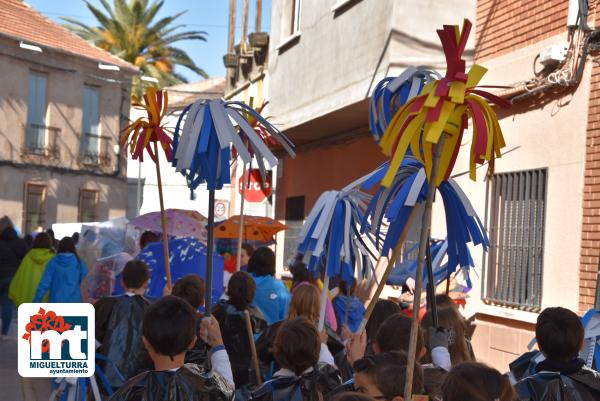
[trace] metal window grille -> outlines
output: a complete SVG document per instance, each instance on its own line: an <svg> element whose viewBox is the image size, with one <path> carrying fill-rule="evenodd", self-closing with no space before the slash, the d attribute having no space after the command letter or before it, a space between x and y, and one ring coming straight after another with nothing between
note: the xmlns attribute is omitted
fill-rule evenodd
<svg viewBox="0 0 600 401"><path fill-rule="evenodd" d="M46 193L47 189L45 185L26 183L25 186L25 208L24 212L25 216L25 232L30 233L40 228L44 229L46 221Z"/></svg>
<svg viewBox="0 0 600 401"><path fill-rule="evenodd" d="M497 174L489 181L487 209L486 213L491 246L487 255L487 268L484 268L482 299L493 304L532 311L540 311L542 292L543 260L547 176L547 169L534 170Z"/></svg>
<svg viewBox="0 0 600 401"><path fill-rule="evenodd" d="M99 195L97 190L93 190L81 189L80 193L79 222L93 222L98 221L98 215L97 211L98 207L98 199Z"/></svg>

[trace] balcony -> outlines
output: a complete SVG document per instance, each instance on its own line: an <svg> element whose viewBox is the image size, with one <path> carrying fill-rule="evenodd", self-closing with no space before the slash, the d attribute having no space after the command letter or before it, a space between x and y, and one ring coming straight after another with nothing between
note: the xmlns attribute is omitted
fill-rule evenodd
<svg viewBox="0 0 600 401"><path fill-rule="evenodd" d="M82 137L79 159L80 165L87 167L108 167L112 164L111 147L112 137L89 133L85 133Z"/></svg>
<svg viewBox="0 0 600 401"><path fill-rule="evenodd" d="M46 158L52 160L60 160L60 151L57 140L61 130L60 128L43 125L42 124L28 123L25 127L25 141L22 151L23 157L33 157Z"/></svg>

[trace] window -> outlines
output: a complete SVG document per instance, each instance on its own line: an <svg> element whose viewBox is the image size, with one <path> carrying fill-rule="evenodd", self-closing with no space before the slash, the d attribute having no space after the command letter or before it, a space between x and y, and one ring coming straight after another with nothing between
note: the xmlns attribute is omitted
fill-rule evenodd
<svg viewBox="0 0 600 401"><path fill-rule="evenodd" d="M47 74L31 71L29 72L28 94L28 106L26 132L26 147L29 152L42 154L45 153L47 141L46 136L46 128L45 124L47 105Z"/></svg>
<svg viewBox="0 0 600 401"><path fill-rule="evenodd" d="M94 190L84 189L80 189L79 212L79 222L93 222L98 221L98 201L99 195L98 191Z"/></svg>
<svg viewBox="0 0 600 401"><path fill-rule="evenodd" d="M298 240L298 236L303 226L304 218L305 196L297 196L286 198L286 206L285 213L286 225L289 227L285 230L284 255L284 262L292 261L297 252Z"/></svg>
<svg viewBox="0 0 600 401"><path fill-rule="evenodd" d="M99 127L100 123L100 108L99 104L100 96L100 91L97 87L86 85L84 88L83 111L81 150L82 160L84 164L98 164L100 137Z"/></svg>
<svg viewBox="0 0 600 401"><path fill-rule="evenodd" d="M291 0L291 12L290 29L289 34L292 35L300 31L301 13L301 8L302 0Z"/></svg>
<svg viewBox="0 0 600 401"><path fill-rule="evenodd" d="M543 262L547 175L547 170L535 170L497 174L491 179L488 189L491 196L488 200L486 208L491 246L487 256L488 268L484 269L483 284L483 298L489 303L532 311L540 311L542 292Z"/></svg>
<svg viewBox="0 0 600 401"><path fill-rule="evenodd" d="M31 233L41 227L42 229L45 227L46 219L46 193L47 189L45 185L26 183L25 186L25 207L24 211L25 229L25 233Z"/></svg>

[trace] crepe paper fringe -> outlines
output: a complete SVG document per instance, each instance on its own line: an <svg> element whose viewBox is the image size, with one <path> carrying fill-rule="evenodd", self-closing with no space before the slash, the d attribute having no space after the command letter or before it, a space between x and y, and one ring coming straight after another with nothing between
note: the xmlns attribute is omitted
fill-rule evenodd
<svg viewBox="0 0 600 401"><path fill-rule="evenodd" d="M299 236L298 252L303 255L303 260L309 271L316 275L324 268L328 277L338 276L348 283L352 283L355 276L355 265L357 276L368 279L373 277L375 255L370 254L374 244L370 234L362 235L360 225L364 218L364 212L371 196L356 189L347 188L341 191L327 191L322 194L307 217Z"/></svg>
<svg viewBox="0 0 600 401"><path fill-rule="evenodd" d="M423 207L427 193L427 180L424 168L419 161L411 157L407 157L389 187L380 187L375 193L365 211L361 225L363 233L370 232L376 239L385 238L376 242L377 248L381 250L381 255L387 255L396 245L414 207ZM446 218L447 240L448 244L447 253L447 271L451 273L456 271L458 267L468 268L474 266L467 244L482 245L486 250L489 246L489 239L479 218L465 194L452 178L441 183L438 189L442 199ZM379 181L389 170L389 163L385 163L371 174L368 180L363 183L362 190L371 191ZM387 228L385 235L381 231Z"/></svg>
<svg viewBox="0 0 600 401"><path fill-rule="evenodd" d="M120 139L120 144L122 148L129 144L129 152L134 160L138 159L143 163L143 157L144 149L147 151L153 161L157 162L157 157L151 144L158 141L163 150L168 161L172 160L173 151L172 140L164 127L161 123L168 109L168 93L162 90L158 90L153 87L149 87L143 97L144 103L135 101L133 106L146 110L148 117L141 117L125 128L122 133Z"/></svg>
<svg viewBox="0 0 600 401"><path fill-rule="evenodd" d="M423 67L416 67L410 66L397 77L387 77L383 79L378 83L373 92L371 97L369 117L370 129L377 143L379 143L394 115L402 105L419 94L426 83L442 77L436 72Z"/></svg>
<svg viewBox="0 0 600 401"><path fill-rule="evenodd" d="M200 100L189 105L183 110L176 124L173 144L174 156L172 163L176 171L185 174L189 188L194 191L201 183L206 183L209 190L221 189L224 184L230 183L230 161L238 154L244 163L250 163L255 156L261 175L265 178L268 167L272 168L278 164L278 160L265 142L264 135L268 134L267 143L278 143L290 156L295 157L294 146L290 139L273 126L255 110L240 101Z"/></svg>
<svg viewBox="0 0 600 401"><path fill-rule="evenodd" d="M468 73L465 72L466 64L462 57L472 25L465 19L462 31L456 26L445 26L437 31L441 41L447 63L446 77L427 82L419 95L409 100L395 113L379 143L384 153L391 159L390 167L381 184L386 187L391 185L405 155L410 147L412 154L424 165L427 177L431 177L431 172L433 161L433 148L439 141L443 133L447 135L442 151L436 185L449 178L457 158L463 134L468 125L469 116L473 122L473 135L470 153L470 178L476 180L476 164L489 163L488 175L493 173L495 157L501 157L501 150L505 145L501 129L495 112L489 103L493 103L502 107L509 107L510 103L490 93L476 88L487 70L478 64L473 65Z"/></svg>

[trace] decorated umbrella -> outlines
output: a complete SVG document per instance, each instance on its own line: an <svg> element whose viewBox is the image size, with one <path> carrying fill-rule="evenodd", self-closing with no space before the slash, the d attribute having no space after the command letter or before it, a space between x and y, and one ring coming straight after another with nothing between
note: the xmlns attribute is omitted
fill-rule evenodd
<svg viewBox="0 0 600 401"><path fill-rule="evenodd" d="M372 255L370 249L373 242L369 235L360 235L360 225L364 218L365 211L371 196L358 189L363 177L340 191L327 191L322 194L307 217L299 236L298 252L303 253L303 261L312 273L318 276L321 267L325 266L325 274L319 323L319 330L323 329L324 323L326 300L330 277L339 276L350 284L354 277L354 266L358 266L359 275L369 276L373 270Z"/></svg>
<svg viewBox="0 0 600 401"><path fill-rule="evenodd" d="M423 266L429 243L432 205L436 187L440 188L449 177L457 157L464 131L467 127L469 116L473 121L473 135L470 162L470 178L476 179L476 164L489 163L489 174L493 173L494 158L502 156L500 150L505 144L497 118L488 101L501 106L509 106L506 101L475 87L487 70L476 64L466 73L466 61L462 58L472 24L465 19L462 31L456 26L445 26L438 32L447 62L446 74L443 78L434 80L425 84L419 95L410 99L396 112L379 143L383 151L391 160L381 182L383 187L388 188L392 186L408 150L424 165L424 172L419 185L416 177L412 180L410 193L418 195L426 188L419 246L413 309L418 310L420 306ZM412 390L412 374L415 360L418 322L417 314L413 314L413 322L409 344L405 398L409 400ZM398 222L404 222L403 232L410 224L410 217L406 218L406 200L398 205ZM390 231L401 229L390 222ZM396 244L395 254L401 244ZM408 215L414 217L414 209Z"/></svg>
<svg viewBox="0 0 600 401"><path fill-rule="evenodd" d="M274 235L283 230L287 229L287 226L271 218L258 216L245 216L242 223L244 226L240 227L241 216L233 216L218 224L215 229L215 238L238 238L242 240L258 241L268 243L274 241ZM239 234L241 228L242 233L241 238Z"/></svg>
<svg viewBox="0 0 600 401"><path fill-rule="evenodd" d="M202 183L206 183L209 194L209 206L207 245L208 249L207 256L206 282L209 287L212 281L212 258L214 251L214 209L215 191L230 181L230 166L233 150L237 153L244 163L250 163L254 155L263 178L266 173L267 166L272 167L278 164L278 160L249 121L254 118L264 127L269 136L289 154L295 156L293 145L289 139L269 123L252 108L240 102L213 99L196 101L183 110L176 126L173 145L174 153L173 164L177 171L185 175L190 189L194 190ZM206 295L207 312L211 303L211 294L207 290Z"/></svg>
<svg viewBox="0 0 600 401"><path fill-rule="evenodd" d="M166 217L164 213L164 205L158 151L158 146L160 142L168 162L172 160L173 153L172 144L172 140L161 123L168 109L168 96L166 91L157 90L153 87L149 87L143 97L144 103L134 101L134 106L146 110L147 114L147 118L141 117L124 129L121 135L120 144L122 147L129 144L129 150L131 155L134 160L138 159L142 163L144 150L146 150L156 165L157 183L159 195L161 223L163 233L167 232L167 226ZM170 289L172 283L169 262L169 258L164 258L167 282ZM163 247L164 251L168 256L168 240L167 236L163 235Z"/></svg>
<svg viewBox="0 0 600 401"><path fill-rule="evenodd" d="M205 243L207 238L207 231L206 229L207 219L197 211L180 209L168 209L164 211L166 223L166 236L191 237L196 238ZM163 232L161 212L150 212L136 217L128 223L142 229L158 232Z"/></svg>

